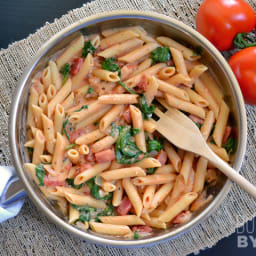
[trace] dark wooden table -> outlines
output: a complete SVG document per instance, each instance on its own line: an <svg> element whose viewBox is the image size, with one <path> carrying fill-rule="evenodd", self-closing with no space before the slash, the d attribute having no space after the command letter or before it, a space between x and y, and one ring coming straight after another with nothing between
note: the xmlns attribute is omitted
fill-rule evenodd
<svg viewBox="0 0 256 256"><path fill-rule="evenodd" d="M76 0L43 0L45 1L37 0L0 0L0 48L7 48L9 44L15 41L20 40L26 37L31 33L35 32L39 28L45 24L45 22L53 22L55 17L56 18L60 17L71 9L81 7L83 3L89 2L90 1ZM214 256L218 255L237 256L243 255L250 256L256 256L256 219L249 222L237 232L227 238L222 239L216 246L210 249L200 252L200 256Z"/></svg>

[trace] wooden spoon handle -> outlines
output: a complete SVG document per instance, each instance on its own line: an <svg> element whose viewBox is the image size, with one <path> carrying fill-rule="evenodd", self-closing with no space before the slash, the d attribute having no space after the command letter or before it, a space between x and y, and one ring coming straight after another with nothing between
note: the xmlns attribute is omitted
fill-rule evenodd
<svg viewBox="0 0 256 256"><path fill-rule="evenodd" d="M224 161L212 152L211 151L212 154L209 154L207 158L214 163L215 166L224 174L231 180L240 186L245 191L256 199L256 187L241 175L235 170L231 167Z"/></svg>

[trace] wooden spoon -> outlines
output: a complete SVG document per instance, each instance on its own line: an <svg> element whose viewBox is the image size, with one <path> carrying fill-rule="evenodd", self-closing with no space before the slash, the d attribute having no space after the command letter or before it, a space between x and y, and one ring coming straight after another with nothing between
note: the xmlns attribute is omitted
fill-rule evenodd
<svg viewBox="0 0 256 256"><path fill-rule="evenodd" d="M157 125L157 131L163 135L169 141L176 146L184 150L189 151L204 157L211 162L230 179L255 198L256 198L256 187L247 180L229 165L215 154L208 146L200 131L194 122L189 118L181 112L169 106L165 103L159 99L159 101L168 111L164 113L157 107L154 113L159 117L159 121L151 120Z"/></svg>

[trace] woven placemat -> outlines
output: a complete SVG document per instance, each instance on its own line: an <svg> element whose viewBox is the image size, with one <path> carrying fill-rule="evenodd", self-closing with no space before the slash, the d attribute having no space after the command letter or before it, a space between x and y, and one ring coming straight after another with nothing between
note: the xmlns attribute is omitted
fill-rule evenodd
<svg viewBox="0 0 256 256"><path fill-rule="evenodd" d="M186 255L204 248L213 246L218 241L234 232L237 227L256 216L256 201L243 192L235 184L219 208L209 217L190 231L174 240L150 248L128 249L107 248L95 245L74 237L58 228L47 220L35 207L28 198L25 202L24 207L18 216L0 225L0 255L69 255L110 255L114 256L125 255L143 256L164 255ZM199 6L202 1L194 0L97 0L78 9L73 10L51 24L47 23L34 34L23 40L14 43L0 53L0 165L11 165L10 154L8 146L8 118L11 100L17 82L27 64L37 52L41 45L59 31L82 18L95 14L118 9L147 10L154 11L174 17L190 26L194 27L194 17ZM248 131L248 145L245 160L242 169L242 174L253 183L256 184L256 173L254 169L256 162L255 140L256 136L255 122L256 118L256 108L247 105ZM250 4L256 9L256 1L250 0Z"/></svg>

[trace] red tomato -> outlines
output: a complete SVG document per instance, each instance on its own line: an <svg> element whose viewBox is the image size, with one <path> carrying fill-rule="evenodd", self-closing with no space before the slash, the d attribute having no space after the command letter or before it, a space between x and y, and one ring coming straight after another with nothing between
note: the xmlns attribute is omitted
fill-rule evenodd
<svg viewBox="0 0 256 256"><path fill-rule="evenodd" d="M161 165L165 165L167 161L167 153L163 150L161 150L158 154L156 158L161 164Z"/></svg>
<svg viewBox="0 0 256 256"><path fill-rule="evenodd" d="M76 75L79 71L82 65L84 60L82 59L84 58L75 58L73 61L72 65L71 66L70 72L72 75Z"/></svg>
<svg viewBox="0 0 256 256"><path fill-rule="evenodd" d="M100 163L109 162L115 159L115 153L113 149L109 149L96 153L95 154L96 162Z"/></svg>
<svg viewBox="0 0 256 256"><path fill-rule="evenodd" d="M244 99L247 104L256 105L256 47L250 47L241 50L233 55L229 60L229 63L239 83L242 92L244 97Z"/></svg>
<svg viewBox="0 0 256 256"><path fill-rule="evenodd" d="M118 208L117 209L117 214L121 216L126 215L127 215L130 210L132 209L132 205L128 197L126 196L125 196L122 201Z"/></svg>
<svg viewBox="0 0 256 256"><path fill-rule="evenodd" d="M152 228L150 226L146 225L136 225L132 227L132 232L135 232L136 231L140 233L150 233L152 232Z"/></svg>
<svg viewBox="0 0 256 256"><path fill-rule="evenodd" d="M220 51L229 50L233 45L233 40L237 33L248 32L252 31L256 24L256 17L253 9L249 4L242 0L205 0L200 7L197 13L196 20L196 26L197 30L216 46Z"/></svg>
<svg viewBox="0 0 256 256"><path fill-rule="evenodd" d="M49 175L50 176L45 176L43 180L45 186L63 186L67 183L64 181L60 181L56 179L56 178Z"/></svg>

